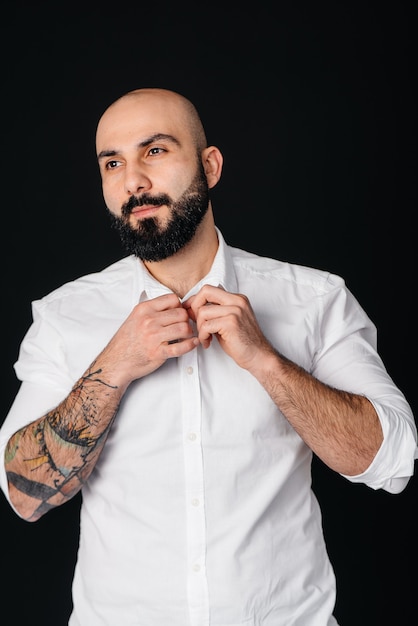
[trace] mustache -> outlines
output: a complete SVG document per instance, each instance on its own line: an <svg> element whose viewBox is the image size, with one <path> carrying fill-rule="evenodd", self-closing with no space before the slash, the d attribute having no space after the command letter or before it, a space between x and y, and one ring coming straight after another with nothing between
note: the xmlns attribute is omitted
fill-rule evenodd
<svg viewBox="0 0 418 626"><path fill-rule="evenodd" d="M139 207L146 205L171 205L172 203L171 198L166 194L161 194L155 196L145 193L139 197L131 196L127 202L123 204L121 208L121 212L122 216L127 217L130 215L134 208Z"/></svg>

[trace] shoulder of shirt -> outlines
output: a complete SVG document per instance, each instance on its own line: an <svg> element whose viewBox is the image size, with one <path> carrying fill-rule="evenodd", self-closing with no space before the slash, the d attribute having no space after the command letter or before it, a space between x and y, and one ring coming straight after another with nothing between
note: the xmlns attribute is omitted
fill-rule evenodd
<svg viewBox="0 0 418 626"><path fill-rule="evenodd" d="M62 300L68 297L72 298L77 295L81 295L86 294L90 291L100 289L101 291L106 290L113 290L116 285L120 285L121 281L135 276L135 272L138 261L132 254L114 262L101 270L84 275L67 282L58 287L34 302L38 305L49 304L57 300Z"/></svg>
<svg viewBox="0 0 418 626"><path fill-rule="evenodd" d="M259 255L233 246L228 246L232 257L235 268L242 271L249 276L257 278L257 275L267 277L272 280L287 281L303 286L310 287L321 292L328 292L336 288L340 288L345 285L344 279L340 276L329 271Z"/></svg>

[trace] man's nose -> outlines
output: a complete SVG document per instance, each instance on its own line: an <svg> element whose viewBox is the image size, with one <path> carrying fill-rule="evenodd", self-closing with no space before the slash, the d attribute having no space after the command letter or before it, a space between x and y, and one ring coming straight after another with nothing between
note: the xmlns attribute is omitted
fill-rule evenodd
<svg viewBox="0 0 418 626"><path fill-rule="evenodd" d="M137 163L126 165L125 176L125 189L128 194L131 195L137 194L139 192L150 189L152 185L149 177L146 173L144 167Z"/></svg>

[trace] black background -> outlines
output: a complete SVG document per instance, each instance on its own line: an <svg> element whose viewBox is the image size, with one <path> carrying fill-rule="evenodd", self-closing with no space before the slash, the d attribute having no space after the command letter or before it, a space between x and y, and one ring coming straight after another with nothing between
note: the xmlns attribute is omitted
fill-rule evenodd
<svg viewBox="0 0 418 626"><path fill-rule="evenodd" d="M101 3L16 2L2 8L2 130L3 312L1 416L5 415L19 386L12 371L20 342L30 322L30 302L66 281L108 265L123 254L116 233L111 231L103 203L94 147L95 125L104 108L125 91L142 86L170 87L191 98L201 112L210 143L218 145L224 154L224 174L213 194L215 220L229 243L261 254L341 273L378 328L379 349L390 373L417 412L415 295L417 182L416 71L416 26L411 3L330 2L256 3L248 7L238 3ZM338 584L336 615L341 626L366 626L416 623L417 541L415 510L418 488L415 475L401 494L391 495L347 482L315 460L313 468L314 487L322 505L324 529ZM2 605L14 625L65 626L71 606L70 588L77 547L79 497L32 525L17 518L0 493L2 552Z"/></svg>

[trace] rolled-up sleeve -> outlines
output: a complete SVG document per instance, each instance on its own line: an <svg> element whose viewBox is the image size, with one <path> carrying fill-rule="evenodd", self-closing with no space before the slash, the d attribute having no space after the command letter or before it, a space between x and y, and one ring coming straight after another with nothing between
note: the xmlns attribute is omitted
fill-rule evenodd
<svg viewBox="0 0 418 626"><path fill-rule="evenodd" d="M373 405L380 419L384 438L381 446L371 465L362 474L353 476L344 475L350 482L363 483L374 489L383 489L392 493L398 493L404 489L414 472L414 461L418 456L416 423L410 406L402 392L389 375L377 351L377 333L374 325L342 280L338 278L334 289L329 290L320 301L322 306L320 327L319 347L315 359L312 373L320 379L337 388L366 396Z"/></svg>

